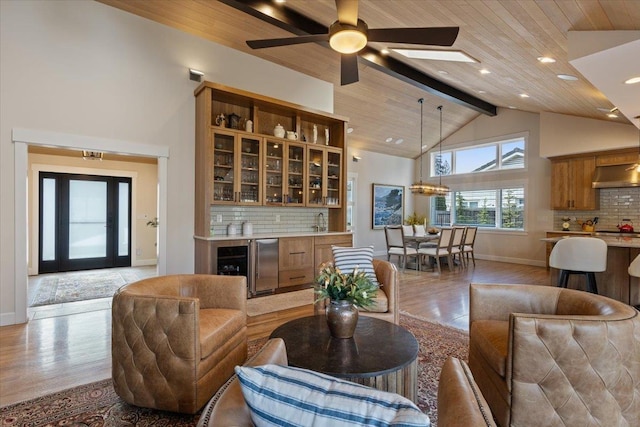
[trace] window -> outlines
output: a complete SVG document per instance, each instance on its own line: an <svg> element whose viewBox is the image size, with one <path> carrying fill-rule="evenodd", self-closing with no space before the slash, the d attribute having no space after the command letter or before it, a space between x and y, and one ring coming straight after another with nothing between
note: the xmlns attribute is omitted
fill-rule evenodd
<svg viewBox="0 0 640 427"><path fill-rule="evenodd" d="M523 168L525 167L525 140L523 136L518 138L482 145L435 153L431 154L430 176L433 177L443 175L477 173L489 171Z"/></svg>
<svg viewBox="0 0 640 427"><path fill-rule="evenodd" d="M435 196L435 202L431 204L431 224L435 226L448 226L452 224L469 225L487 228L518 230L524 230L524 214L525 200L523 187L450 192L447 196Z"/></svg>

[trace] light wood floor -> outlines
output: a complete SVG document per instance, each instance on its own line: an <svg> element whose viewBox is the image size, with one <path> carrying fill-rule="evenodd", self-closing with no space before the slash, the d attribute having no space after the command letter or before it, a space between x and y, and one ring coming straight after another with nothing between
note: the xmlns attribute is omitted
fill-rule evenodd
<svg viewBox="0 0 640 427"><path fill-rule="evenodd" d="M110 345L111 333L111 311L103 306L88 311L53 317L34 319L26 324L0 327L0 407L64 389L111 377ZM437 273L408 270L400 273L400 309L411 314L454 327L468 330L468 283L523 283L549 285L549 274L545 268L478 260L477 266L450 272L445 268L440 278ZM268 336L273 328L293 318L312 314L312 306L249 318L249 338Z"/></svg>

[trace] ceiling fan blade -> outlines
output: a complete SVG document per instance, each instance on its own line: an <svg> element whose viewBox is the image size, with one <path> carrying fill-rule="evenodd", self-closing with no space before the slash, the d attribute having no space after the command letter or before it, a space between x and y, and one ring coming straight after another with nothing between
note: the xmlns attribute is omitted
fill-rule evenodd
<svg viewBox="0 0 640 427"><path fill-rule="evenodd" d="M338 17L338 21L343 24L348 24L353 26L357 26L358 16L358 0L335 0Z"/></svg>
<svg viewBox="0 0 640 427"><path fill-rule="evenodd" d="M455 42L459 31L459 27L430 27L426 28L396 28L374 29L368 29L368 41L381 42L402 43L427 45L450 46Z"/></svg>
<svg viewBox="0 0 640 427"><path fill-rule="evenodd" d="M282 38L271 39L255 40L246 41L247 45L253 49L257 49L273 47L299 44L311 42L321 42L329 40L329 34L318 34L316 35L312 35Z"/></svg>
<svg viewBox="0 0 640 427"><path fill-rule="evenodd" d="M354 54L341 54L341 85L344 86L353 83L358 82L359 78L358 73L358 56L355 52Z"/></svg>

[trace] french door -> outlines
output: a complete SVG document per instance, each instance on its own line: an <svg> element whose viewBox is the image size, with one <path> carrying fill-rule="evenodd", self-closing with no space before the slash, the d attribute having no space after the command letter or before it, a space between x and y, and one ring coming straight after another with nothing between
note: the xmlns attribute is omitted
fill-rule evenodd
<svg viewBox="0 0 640 427"><path fill-rule="evenodd" d="M45 273L92 269L131 266L131 178L40 172L39 181L39 273Z"/></svg>

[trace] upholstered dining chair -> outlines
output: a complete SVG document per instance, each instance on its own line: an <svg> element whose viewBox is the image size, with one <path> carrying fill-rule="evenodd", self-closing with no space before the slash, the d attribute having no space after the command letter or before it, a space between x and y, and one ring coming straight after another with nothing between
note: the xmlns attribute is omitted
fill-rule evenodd
<svg viewBox="0 0 640 427"><path fill-rule="evenodd" d="M454 226L453 228L454 230L450 250L452 258L455 265L455 259L457 255L461 267L465 266L464 260L462 256L462 250L464 242L466 231L466 226Z"/></svg>
<svg viewBox="0 0 640 427"><path fill-rule="evenodd" d="M185 274L149 278L123 286L114 295L112 303L112 375L115 392L127 403L137 406L182 413L196 413L233 374L235 366L245 362L247 354L246 300L247 292L245 276L224 276L197 274Z"/></svg>
<svg viewBox="0 0 640 427"><path fill-rule="evenodd" d="M427 232L424 225L420 224L421 225L415 224L414 223L413 228L414 236L426 236ZM434 247L437 245L432 241L419 241L417 247L420 248L430 247Z"/></svg>
<svg viewBox="0 0 640 427"><path fill-rule="evenodd" d="M390 261L392 256L397 256L399 262L404 270L406 266L407 259L412 257L416 259L416 271L420 269L419 261L419 257L417 249L413 247L410 247L406 244L404 236L404 231L402 226L384 226L387 249L388 261Z"/></svg>
<svg viewBox="0 0 640 427"><path fill-rule="evenodd" d="M607 245L602 239L591 237L572 237L560 239L554 246L549 257L549 266L560 270L558 286L566 288L571 274L582 274L587 276L587 291L598 294L595 272L605 272L607 265Z"/></svg>
<svg viewBox="0 0 640 427"><path fill-rule="evenodd" d="M469 262L469 256L470 254L475 268L475 259L474 248L478 227L476 226L468 226L466 229L465 235L461 249L462 249L462 258L464 258L465 264L468 268Z"/></svg>
<svg viewBox="0 0 640 427"><path fill-rule="evenodd" d="M422 259L427 258L435 258L435 262L437 266L438 272L440 275L441 271L440 257L447 257L450 270L452 270L453 261L451 251L451 247L453 240L454 232L454 228L441 228L437 246L433 247L427 247L418 249L418 253Z"/></svg>

